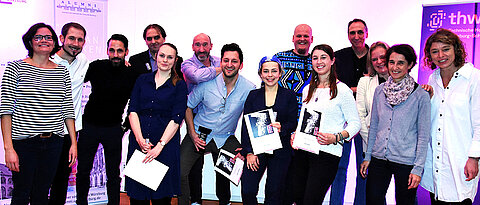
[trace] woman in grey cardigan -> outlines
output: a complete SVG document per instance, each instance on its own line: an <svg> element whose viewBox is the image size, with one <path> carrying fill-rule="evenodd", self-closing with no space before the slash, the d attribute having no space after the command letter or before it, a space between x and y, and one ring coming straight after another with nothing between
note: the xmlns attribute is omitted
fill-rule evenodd
<svg viewBox="0 0 480 205"><path fill-rule="evenodd" d="M417 187L420 182L426 157L427 146L429 142L430 122L430 101L429 94L419 86L409 74L410 69L416 64L416 55L414 50L410 45L402 44L391 47L386 54L388 61L387 65L390 75L387 81L376 88L372 107L370 128L368 138L368 144L365 159L361 166L360 172L365 178L368 172L366 195L367 204L383 204L392 174L395 179L395 195L397 204L414 204Z"/></svg>

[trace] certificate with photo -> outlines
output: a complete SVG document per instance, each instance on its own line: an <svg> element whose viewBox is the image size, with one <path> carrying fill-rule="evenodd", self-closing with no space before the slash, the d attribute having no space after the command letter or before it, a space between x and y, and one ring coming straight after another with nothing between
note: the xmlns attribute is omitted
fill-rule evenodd
<svg viewBox="0 0 480 205"><path fill-rule="evenodd" d="M235 155L225 150L221 149L220 150L219 155L215 164L215 170L223 175L231 181L237 186L238 186L243 171L244 161L237 157L236 159Z"/></svg>
<svg viewBox="0 0 480 205"><path fill-rule="evenodd" d="M321 112L308 108L303 107L300 114L299 123L296 130L294 141L292 146L312 153L319 154L320 146L317 140L317 133L319 132L321 117Z"/></svg>
<svg viewBox="0 0 480 205"><path fill-rule="evenodd" d="M282 145L279 134L277 129L270 125L273 122L275 122L275 117L274 113L272 109L268 109L246 114L244 115L245 121L249 136L253 151L255 155L262 153L270 153L274 150L282 148Z"/></svg>

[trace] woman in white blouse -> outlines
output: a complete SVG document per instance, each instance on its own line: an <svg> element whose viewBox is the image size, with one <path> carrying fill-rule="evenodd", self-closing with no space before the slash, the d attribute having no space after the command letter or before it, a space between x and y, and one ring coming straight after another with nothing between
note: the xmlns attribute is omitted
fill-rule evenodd
<svg viewBox="0 0 480 205"><path fill-rule="evenodd" d="M478 162L480 154L480 71L470 63L465 62L466 54L463 44L457 35L446 29L439 29L427 39L424 51L425 55L424 63L432 69L436 69L430 77L428 83L433 89L433 96L431 100L431 142L428 147L424 174L420 185L430 192L432 204L471 204L476 195L479 178L477 175L479 167Z"/></svg>
<svg viewBox="0 0 480 205"><path fill-rule="evenodd" d="M361 126L360 135L362 136L363 144L363 152L365 152L367 147L368 137L368 131L370 124L372 103L375 90L378 85L386 81L389 77L387 66L386 53L389 48L388 44L378 41L371 45L367 55L367 64L368 76L361 77L357 87L357 91L356 102L358 111L361 122Z"/></svg>

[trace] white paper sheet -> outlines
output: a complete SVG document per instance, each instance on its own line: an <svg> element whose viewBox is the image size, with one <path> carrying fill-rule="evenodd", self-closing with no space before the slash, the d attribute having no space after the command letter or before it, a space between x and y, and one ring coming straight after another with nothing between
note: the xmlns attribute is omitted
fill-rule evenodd
<svg viewBox="0 0 480 205"><path fill-rule="evenodd" d="M135 150L132 156L129 161L128 161L124 170L125 175L142 184L154 190L158 190L157 189L164 177L169 168L169 167L163 164L156 160L154 160L148 163L141 162L145 159L146 155L138 150Z"/></svg>

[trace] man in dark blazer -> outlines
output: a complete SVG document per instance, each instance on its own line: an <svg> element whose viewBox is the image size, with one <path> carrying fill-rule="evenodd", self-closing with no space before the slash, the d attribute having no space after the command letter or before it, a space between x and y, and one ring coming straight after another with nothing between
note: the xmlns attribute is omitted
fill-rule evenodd
<svg viewBox="0 0 480 205"><path fill-rule="evenodd" d="M161 26L157 24L150 24L145 28L143 33L143 37L148 47L148 50L132 56L129 60L129 62L132 66L140 74L152 72L157 70L156 59L156 55L158 51L160 46L165 42L166 34L165 30ZM179 76L183 79L183 75L180 68L183 60L179 55L175 69L175 70Z"/></svg>

